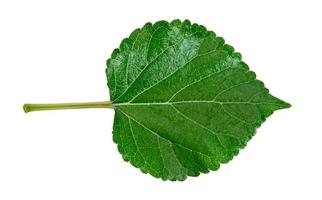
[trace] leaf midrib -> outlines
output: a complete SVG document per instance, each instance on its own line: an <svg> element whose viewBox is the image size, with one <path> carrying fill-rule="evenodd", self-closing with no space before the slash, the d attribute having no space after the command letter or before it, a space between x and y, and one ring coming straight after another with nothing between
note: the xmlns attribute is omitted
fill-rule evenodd
<svg viewBox="0 0 322 200"><path fill-rule="evenodd" d="M259 105L263 105L267 104L271 105L284 106L284 104L275 103L271 102L229 102L217 101L201 100L198 100L194 101L186 101L168 102L151 102L133 103L128 103L130 102L122 103L117 103L113 104L114 107L129 106L140 106L144 105L148 106L159 105L169 105L185 103L208 103L225 104L244 104Z"/></svg>

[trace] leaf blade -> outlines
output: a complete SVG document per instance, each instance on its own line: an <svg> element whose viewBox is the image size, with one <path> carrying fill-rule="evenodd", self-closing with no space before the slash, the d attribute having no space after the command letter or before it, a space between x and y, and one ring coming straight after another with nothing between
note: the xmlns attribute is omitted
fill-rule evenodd
<svg viewBox="0 0 322 200"><path fill-rule="evenodd" d="M234 51L232 47L224 43L224 40L202 26L185 21L174 20L170 23L163 21L152 24L148 23L141 29L135 30L128 39L123 40L120 49L115 51L107 63L107 72L108 84L115 111L114 129L113 133L115 140L124 159L142 171L164 180L185 180L187 176L197 176L201 173L206 173L210 170L217 170L221 163L227 163L244 147L249 139L255 134L255 130L276 110L291 107L289 104L271 95L262 82L256 79L256 76L241 59L240 54ZM136 44L138 40L139 37L140 44Z"/></svg>

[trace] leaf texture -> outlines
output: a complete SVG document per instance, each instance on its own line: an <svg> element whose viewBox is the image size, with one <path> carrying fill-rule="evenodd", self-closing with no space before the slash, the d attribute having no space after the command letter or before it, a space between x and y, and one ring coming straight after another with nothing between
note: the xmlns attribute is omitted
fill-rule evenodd
<svg viewBox="0 0 322 200"><path fill-rule="evenodd" d="M213 32L198 24L192 24L187 20L183 21L175 20L170 23L165 21L160 21L154 24L146 23L142 29L137 29L127 38L123 40L119 48L114 50L111 57L107 62L107 75L110 97L115 108L115 116L113 130L113 138L124 159L143 172L165 180L184 180L189 176L197 176L201 173L206 173L210 170L217 170L221 163L227 163L242 149L255 133L257 128L277 109L288 108L289 104L271 95L262 82L256 79L255 75L241 59L241 55L234 51L233 47L225 43L223 38L219 37Z"/></svg>

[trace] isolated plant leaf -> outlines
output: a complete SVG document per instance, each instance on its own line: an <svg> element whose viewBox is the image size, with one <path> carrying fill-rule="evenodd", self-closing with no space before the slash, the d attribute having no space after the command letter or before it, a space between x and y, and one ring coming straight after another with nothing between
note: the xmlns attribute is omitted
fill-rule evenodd
<svg viewBox="0 0 322 200"><path fill-rule="evenodd" d="M107 77L111 100L115 109L115 116L113 130L113 137L123 158L134 166L139 168L144 172L165 180L184 180L188 176L197 176L201 173L206 173L210 170L218 170L220 163L226 163L231 160L254 134L256 130L274 110L291 107L289 104L271 95L262 82L256 79L255 75L241 59L241 55L230 46L224 43L224 39L216 36L214 32L207 31L205 27L185 21L174 20L170 23L164 21L160 21L154 24L148 23L141 29L137 29L127 38L123 40L119 48L113 51L111 58L107 62Z"/></svg>

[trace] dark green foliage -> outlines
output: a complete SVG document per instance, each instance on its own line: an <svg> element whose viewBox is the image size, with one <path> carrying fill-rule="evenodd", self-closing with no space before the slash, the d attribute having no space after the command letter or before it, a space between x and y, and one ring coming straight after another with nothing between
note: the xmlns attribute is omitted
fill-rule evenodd
<svg viewBox="0 0 322 200"><path fill-rule="evenodd" d="M185 21L174 20L170 23L164 21L160 21L154 24L148 23L141 29L137 29L127 38L122 41L120 48L115 50L107 63L107 77L111 100L115 109L113 137L123 158L146 173L164 180L185 180L187 176L197 176L201 173L206 173L210 170L217 170L221 163L227 163L244 147L249 139L254 135L256 130L275 110L290 107L289 104L271 95L262 82L256 79L255 75L241 59L241 55L234 51L233 47L225 43L223 38L216 36L214 32L207 31L205 27Z"/></svg>

